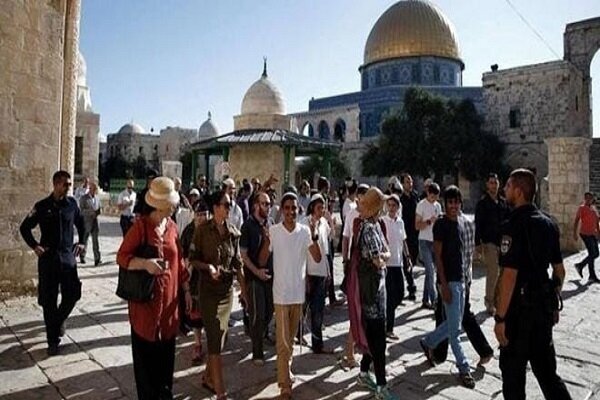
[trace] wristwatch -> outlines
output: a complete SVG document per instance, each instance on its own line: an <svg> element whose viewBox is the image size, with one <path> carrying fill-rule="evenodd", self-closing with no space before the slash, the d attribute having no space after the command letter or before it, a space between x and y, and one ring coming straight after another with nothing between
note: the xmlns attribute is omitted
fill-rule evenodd
<svg viewBox="0 0 600 400"><path fill-rule="evenodd" d="M504 323L506 319L505 317L501 317L497 314L495 314L493 318L496 323Z"/></svg>

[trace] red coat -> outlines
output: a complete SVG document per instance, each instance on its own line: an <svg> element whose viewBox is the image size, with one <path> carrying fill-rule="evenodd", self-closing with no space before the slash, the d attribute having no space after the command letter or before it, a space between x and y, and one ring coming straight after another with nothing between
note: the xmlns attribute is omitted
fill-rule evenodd
<svg viewBox="0 0 600 400"><path fill-rule="evenodd" d="M178 231L175 223L169 218L163 237L164 241L159 237L148 217L143 217L136 220L125 236L117 254L117 263L122 268L127 268L134 255L136 250L142 243L144 226L146 243L157 247L161 256L168 264L168 268L162 275L158 275L154 287L154 298L147 303L129 302L129 318L131 326L136 333L147 341L168 340L176 336L179 328L178 293L182 283L189 279L189 274L184 265L181 247L178 243Z"/></svg>

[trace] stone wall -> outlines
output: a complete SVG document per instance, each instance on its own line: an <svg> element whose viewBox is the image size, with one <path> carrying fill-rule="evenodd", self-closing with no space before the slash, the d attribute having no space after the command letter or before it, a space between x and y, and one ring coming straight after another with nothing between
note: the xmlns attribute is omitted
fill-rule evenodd
<svg viewBox="0 0 600 400"><path fill-rule="evenodd" d="M231 146L229 156L231 176L236 182L241 182L243 178L251 179L253 176L259 178L261 182L265 182L272 174L279 179L279 186L275 188L280 196L283 185L284 171L284 152L283 148L277 145L268 145ZM293 160L294 156L292 151L292 161L290 167L290 177L295 177L295 164Z"/></svg>
<svg viewBox="0 0 600 400"><path fill-rule="evenodd" d="M76 107L75 84L76 80L76 58L72 55L73 46L78 41L79 0L27 1L18 0L3 0L0 4L0 228L4 238L0 241L0 278L18 281L36 276L35 257L22 240L19 233L19 225L34 203L48 194L51 188L51 175L61 167L72 172L75 130L74 118Z"/></svg>
<svg viewBox="0 0 600 400"><path fill-rule="evenodd" d="M297 125L299 133L304 134L305 128L312 127L313 137L319 137L318 130L319 125L323 122L327 124L330 134L330 140L334 141L335 127L341 120L345 126L344 139L343 141L347 143L358 142L360 139L360 129L359 124L360 110L357 104L341 107L331 108L292 114L291 115Z"/></svg>
<svg viewBox="0 0 600 400"><path fill-rule="evenodd" d="M484 129L497 135L507 146L507 161L511 167L536 167L540 178L548 174L547 149L543 140L554 137L570 137L579 135L581 122L586 111L580 105L584 90L581 73L575 66L565 61L556 61L547 63L533 65L486 73L483 76Z"/></svg>
<svg viewBox="0 0 600 400"><path fill-rule="evenodd" d="M99 171L99 152L100 154L99 133L100 115L92 112L87 112L77 111L76 128L76 136L81 137L83 141L82 152L82 160L75 160L75 163L81 162L81 174L75 174L76 179L86 176L97 179Z"/></svg>
<svg viewBox="0 0 600 400"><path fill-rule="evenodd" d="M182 147L186 144L195 141L198 135L198 130L178 127L169 127L160 130L159 154L159 158L161 161L180 161L182 154Z"/></svg>
<svg viewBox="0 0 600 400"><path fill-rule="evenodd" d="M557 220L561 233L561 249L566 250L579 250L581 247L579 242L573 240L573 223L576 211L589 187L589 150L592 140L585 138L552 138L545 140L548 146L549 176L549 212Z"/></svg>
<svg viewBox="0 0 600 400"><path fill-rule="evenodd" d="M284 130L292 130L291 118L286 115L270 114L244 114L242 115L234 116L234 130L258 129L273 130L279 129Z"/></svg>

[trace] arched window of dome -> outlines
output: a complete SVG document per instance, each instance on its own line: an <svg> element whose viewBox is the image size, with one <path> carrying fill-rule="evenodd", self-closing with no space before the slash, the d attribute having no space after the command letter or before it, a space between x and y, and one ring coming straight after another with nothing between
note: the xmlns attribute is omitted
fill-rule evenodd
<svg viewBox="0 0 600 400"><path fill-rule="evenodd" d="M314 129L311 123L310 122L306 122L303 127L301 132L303 136L314 137Z"/></svg>
<svg viewBox="0 0 600 400"><path fill-rule="evenodd" d="M330 140L331 136L329 126L326 121L322 120L319 124L318 126L318 130L319 138L325 140Z"/></svg>
<svg viewBox="0 0 600 400"><path fill-rule="evenodd" d="M334 131L334 140L338 142L345 142L346 128L346 124L344 120L340 118L335 122Z"/></svg>

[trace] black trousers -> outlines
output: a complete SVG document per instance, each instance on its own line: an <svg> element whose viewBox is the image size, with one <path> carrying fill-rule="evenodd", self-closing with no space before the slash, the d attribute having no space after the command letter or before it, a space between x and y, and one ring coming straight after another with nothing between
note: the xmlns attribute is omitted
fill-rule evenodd
<svg viewBox="0 0 600 400"><path fill-rule="evenodd" d="M416 265L418 257L418 238L416 235L415 238L407 239L407 245L410 253L411 265L410 267L405 258L403 268L407 286L407 290L409 295L414 295L416 292L416 287L413 276L413 267Z"/></svg>
<svg viewBox="0 0 600 400"><path fill-rule="evenodd" d="M500 367L502 374L503 385L502 389L505 400L523 400L527 397L525 393L526 379L526 366L529 361L532 370L546 399L557 400L570 400L571 398L562 379L556 374L556 356L552 338L552 316L544 312L540 306L520 306L513 314L508 316L506 323L506 334L509 342L507 346L500 349Z"/></svg>
<svg viewBox="0 0 600 400"><path fill-rule="evenodd" d="M487 357L493 355L493 350L482 331L480 326L474 314L471 310L470 299L470 285L466 286L464 311L462 321L462 326L470 342L480 357ZM440 363L445 361L447 357L448 345L448 340L443 340L434 350L434 358L436 362ZM443 302L440 294L438 293L435 313L436 321L436 326L440 324L446 319L444 311Z"/></svg>
<svg viewBox="0 0 600 400"><path fill-rule="evenodd" d="M123 215L121 215L120 220L120 228L121 226L123 236L125 236L125 235L129 229L133 224L134 217L132 216L128 217Z"/></svg>
<svg viewBox="0 0 600 400"><path fill-rule="evenodd" d="M360 367L361 372L368 372L370 367L371 362L373 363L377 386L383 386L386 384L385 361L386 342L385 329L385 318L371 319L367 318L363 318L365 333L370 352L370 354L364 354L361 360Z"/></svg>
<svg viewBox="0 0 600 400"><path fill-rule="evenodd" d="M136 334L132 328L131 333L131 338L134 372L137 391L139 400L173 400L172 392L175 352L175 338L152 342L147 341Z"/></svg>
<svg viewBox="0 0 600 400"><path fill-rule="evenodd" d="M329 243L330 252L327 256L329 268L329 274L331 278L328 282L327 293L329 300L330 305L334 303L337 299L335 292L334 275L334 255L333 240L330 240Z"/></svg>
<svg viewBox="0 0 600 400"><path fill-rule="evenodd" d="M43 314L46 331L48 345L58 345L60 341L59 335L61 326L71 313L76 303L81 297L81 283L78 277L77 270L75 266L62 265L57 255L47 252L42 255L38 261L38 303L43 309ZM60 304L57 304L59 291L61 295Z"/></svg>
<svg viewBox="0 0 600 400"><path fill-rule="evenodd" d="M399 267L388 267L386 270L386 328L387 332L392 332L393 330L395 318L395 311L402 301L404 297L404 285L403 268L398 266Z"/></svg>
<svg viewBox="0 0 600 400"><path fill-rule="evenodd" d="M272 290L272 280L266 281L262 281L251 278L247 280L248 290L248 300L249 332L252 343L252 347L253 359L264 359L263 340L267 332L268 327L273 315L274 310Z"/></svg>

